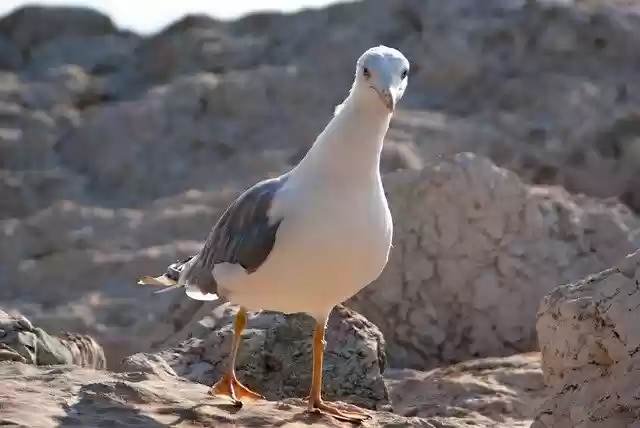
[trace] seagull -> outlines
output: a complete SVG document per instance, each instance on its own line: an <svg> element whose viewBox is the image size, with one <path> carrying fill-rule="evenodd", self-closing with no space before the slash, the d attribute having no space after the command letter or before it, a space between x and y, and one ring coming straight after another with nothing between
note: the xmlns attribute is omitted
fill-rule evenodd
<svg viewBox="0 0 640 428"><path fill-rule="evenodd" d="M239 306L235 321L229 361L223 377L211 387L209 394L228 398L240 406L243 400L265 399L241 383L236 377L235 362L241 335L247 323L247 312L267 310L285 313L306 313L314 318L312 379L307 411L331 416L341 421L360 422L370 417L363 411L348 411L322 399L322 374L325 330L332 309L358 292L377 278L387 263L392 241L393 224L380 173L380 161L383 144L393 113L407 86L410 63L400 51L380 44L369 49L358 58L354 80L345 100L334 109L332 118L300 162L284 174L258 182L243 193L226 209L213 228L199 253L173 265L160 277L140 277L138 284L164 286L159 292L182 287L190 298L198 300L216 300L222 297Z"/></svg>

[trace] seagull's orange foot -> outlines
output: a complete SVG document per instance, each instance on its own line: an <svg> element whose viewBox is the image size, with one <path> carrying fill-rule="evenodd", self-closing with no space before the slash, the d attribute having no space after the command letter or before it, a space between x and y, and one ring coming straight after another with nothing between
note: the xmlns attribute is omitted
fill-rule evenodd
<svg viewBox="0 0 640 428"><path fill-rule="evenodd" d="M230 376L225 374L218 382L213 385L209 391L209 394L213 396L228 398L236 405L241 406L244 401L263 400L265 397L251 390L240 382L234 374Z"/></svg>
<svg viewBox="0 0 640 428"><path fill-rule="evenodd" d="M315 400L311 402L307 411L311 413L317 413L327 415L341 421L355 423L360 423L367 419L371 419L371 416L363 412L356 412L351 410L341 409L322 400Z"/></svg>

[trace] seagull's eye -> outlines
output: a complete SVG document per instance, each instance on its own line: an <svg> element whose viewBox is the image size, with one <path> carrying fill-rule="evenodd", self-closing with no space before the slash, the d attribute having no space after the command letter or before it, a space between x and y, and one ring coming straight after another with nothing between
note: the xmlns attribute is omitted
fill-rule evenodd
<svg viewBox="0 0 640 428"><path fill-rule="evenodd" d="M406 68L405 71L404 69L401 76L403 80L404 79L406 78L408 74L408 70Z"/></svg>
<svg viewBox="0 0 640 428"><path fill-rule="evenodd" d="M370 72L368 68L367 67L363 67L363 75L367 78L371 77L370 76Z"/></svg>

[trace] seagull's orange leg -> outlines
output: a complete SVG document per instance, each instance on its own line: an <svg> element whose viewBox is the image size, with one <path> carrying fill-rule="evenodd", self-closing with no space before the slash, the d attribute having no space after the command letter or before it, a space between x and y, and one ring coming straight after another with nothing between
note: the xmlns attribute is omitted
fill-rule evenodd
<svg viewBox="0 0 640 428"><path fill-rule="evenodd" d="M247 310L241 307L236 315L232 345L231 351L226 372L220 380L212 386L209 392L210 395L219 396L229 398L237 405L242 405L242 399L253 400L264 399L263 396L251 390L242 384L237 378L235 372L235 363L242 332L246 326L247 320Z"/></svg>
<svg viewBox="0 0 640 428"><path fill-rule="evenodd" d="M353 422L360 422L371 417L363 412L357 412L342 410L335 407L323 401L321 397L323 369L323 356L325 341L324 342L325 322L317 321L314 334L313 357L312 383L309 398L308 412L326 414L340 421Z"/></svg>

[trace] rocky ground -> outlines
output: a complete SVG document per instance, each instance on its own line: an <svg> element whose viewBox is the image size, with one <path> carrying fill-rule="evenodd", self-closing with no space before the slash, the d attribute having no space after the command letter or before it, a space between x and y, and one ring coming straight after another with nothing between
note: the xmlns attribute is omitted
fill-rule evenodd
<svg viewBox="0 0 640 428"><path fill-rule="evenodd" d="M239 409L224 400L207 396L207 386L211 384L212 372L219 371L221 359L214 355L221 352L226 356L229 343L228 308L219 312L218 321L199 328L190 339L171 349L165 349L154 354L136 354L123 360L115 372L108 372L92 358L52 361L50 355L63 355L65 348L74 349L74 344L65 343L33 326L23 319L5 320L0 331L0 349L14 351L10 358L0 352L0 380L0 423L4 426L25 427L119 425L139 427L177 426L246 427L273 426L299 427L303 426L332 427L351 426L327 418L306 415L303 411L309 384L310 347L299 344L295 351L289 342L291 337L284 332L288 328L299 336L305 321L298 316L262 315L251 319L239 357L238 373L242 382L264 394L268 401L249 403ZM333 401L341 401L344 407L358 405L372 416L364 426L381 427L528 427L536 410L548 395L538 353L474 360L425 372L408 369L385 369L385 352L378 329L353 311L340 307L330 322L325 370L324 397ZM260 334L254 331L261 326L267 327L266 337L286 350L275 350L268 345L260 353L251 347L260 345ZM290 358L291 354L303 356L288 366L277 363L278 358ZM85 357L100 354L101 348L85 347L80 354ZM29 348L38 348L38 358L27 358L32 354ZM363 357L367 349L374 350L374 355ZM373 346L371 339L377 337L378 344ZM343 338L338 347L336 337ZM31 411L36 405L38 412Z"/></svg>
<svg viewBox="0 0 640 428"><path fill-rule="evenodd" d="M412 63L409 86L388 132L382 159L383 179L396 226L390 261L380 278L334 312L328 336L325 389L329 397L366 407L375 415L369 426L627 427L640 418L634 377L637 273L637 255L625 258L640 248L640 88L637 77L640 30L639 1L367 0L287 15L260 13L225 23L202 15L185 16L153 35L143 36L117 27L110 18L90 9L24 6L0 20L0 310L28 317L0 323L0 426L95 426L98 417L129 426L295 426L307 423L330 427L333 421L300 419L296 406L273 403L307 394L310 327L305 319L253 313L239 361L242 379L263 390L271 401L233 413L219 403L199 408L208 384L218 377L227 351L232 307L196 302L175 294L150 295L150 290L134 285L138 276L162 272L169 263L195 253L224 207L251 182L286 170L299 160L349 89L356 59L366 48L380 43L399 48ZM27 411L37 405L42 414Z"/></svg>
<svg viewBox="0 0 640 428"><path fill-rule="evenodd" d="M3 381L0 421L6 427L93 427L102 425L153 428L172 426L183 428L200 427L283 427L346 428L353 425L338 422L327 417L304 414L304 400L292 398L276 402L271 401L251 403L237 409L224 400L206 397L207 387L173 377L161 377L154 374L136 372L122 373L97 372L82 368L63 367L49 368L31 366L20 363L0 364L0 377ZM470 397L476 394L467 393L468 405L462 396L453 408L443 394L465 395L459 391L475 387L480 393L492 391L493 382L474 378L484 373L464 370L439 379L419 398L413 397L423 409L407 408L404 416L389 412L369 411L372 417L363 426L391 428L402 427L432 428L491 427L528 427L526 421L513 422L508 415L514 397L493 397L473 403ZM539 378L538 364L525 360L512 362L523 371L520 382L526 379L527 370ZM501 364L489 363L484 370L509 371ZM527 390L514 401L527 400L527 394L537 396ZM417 377L408 379L407 383L423 380ZM518 409L513 411L515 419L520 419ZM349 409L349 403L342 403L345 408ZM521 387L512 391L520 393Z"/></svg>

